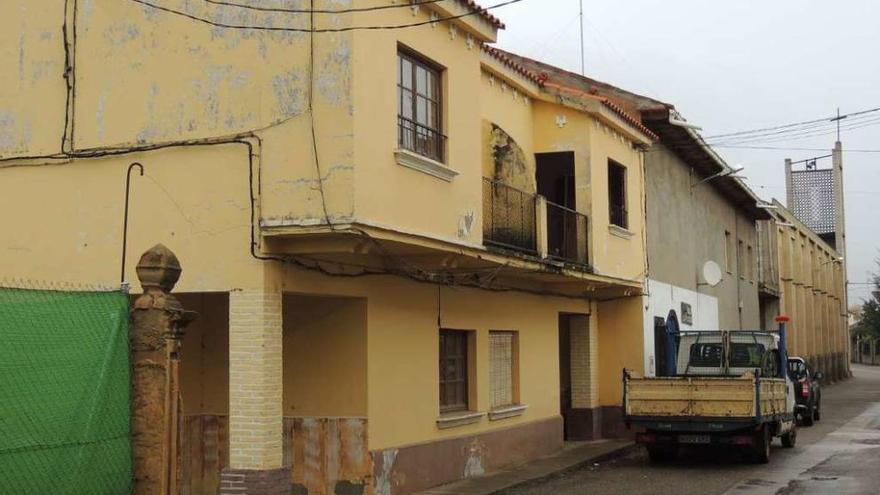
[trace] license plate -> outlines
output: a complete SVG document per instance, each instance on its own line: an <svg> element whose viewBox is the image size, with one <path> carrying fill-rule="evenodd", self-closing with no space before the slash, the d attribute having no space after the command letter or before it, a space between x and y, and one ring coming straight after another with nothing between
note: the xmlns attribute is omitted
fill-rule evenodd
<svg viewBox="0 0 880 495"><path fill-rule="evenodd" d="M678 438L679 443L690 444L707 444L711 443L711 437L708 435L679 435Z"/></svg>

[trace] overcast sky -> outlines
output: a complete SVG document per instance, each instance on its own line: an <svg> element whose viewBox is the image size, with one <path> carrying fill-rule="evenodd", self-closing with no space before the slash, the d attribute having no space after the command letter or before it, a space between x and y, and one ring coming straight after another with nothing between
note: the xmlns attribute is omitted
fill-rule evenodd
<svg viewBox="0 0 880 495"><path fill-rule="evenodd" d="M818 119L833 115L839 106L843 114L880 107L880 3L875 0L747 0L725 1L687 0L584 0L585 21L586 75L673 104L689 121L702 127L706 136ZM576 72L580 70L578 0L526 0L494 11L508 26L500 36L499 46ZM849 276L851 282L866 282L880 252L880 153L847 152L844 156ZM717 148L730 165L744 165L749 186L762 198L777 198L785 204L784 158L798 160L829 154L824 151ZM880 113L874 113L842 135L844 149L880 150ZM754 146L832 149L834 134L803 138L776 136L772 142L745 143ZM850 286L850 305L869 294L867 285ZM830 160L820 161L820 167L830 167ZM484 6L500 2L480 0Z"/></svg>

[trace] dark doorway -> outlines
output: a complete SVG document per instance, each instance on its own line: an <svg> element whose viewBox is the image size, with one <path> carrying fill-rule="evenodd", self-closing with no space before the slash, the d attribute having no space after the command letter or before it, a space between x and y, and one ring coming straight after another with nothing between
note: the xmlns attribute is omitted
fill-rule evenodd
<svg viewBox="0 0 880 495"><path fill-rule="evenodd" d="M667 329L665 320L661 317L654 317L654 336L655 358L655 375L659 377L669 376L667 368Z"/></svg>
<svg viewBox="0 0 880 495"><path fill-rule="evenodd" d="M571 415L572 407L571 368L571 337L569 315L560 314L558 323L559 327L559 356L560 378L560 413L563 418L564 426L564 439L569 441L569 423Z"/></svg>
<svg viewBox="0 0 880 495"><path fill-rule="evenodd" d="M562 259L573 258L577 250L577 216L570 214L576 210L574 152L536 153L536 178L538 194L544 197L548 201L547 220L548 249L550 256Z"/></svg>

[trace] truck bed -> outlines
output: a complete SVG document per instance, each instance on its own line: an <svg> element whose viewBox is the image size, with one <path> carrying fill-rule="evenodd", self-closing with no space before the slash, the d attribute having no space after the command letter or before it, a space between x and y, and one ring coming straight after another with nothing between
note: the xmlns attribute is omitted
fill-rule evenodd
<svg viewBox="0 0 880 495"><path fill-rule="evenodd" d="M627 375L624 384L624 402L625 414L629 420L643 419L690 422L703 419L728 421L749 420L759 422L768 417L786 416L786 385L784 379L770 378L756 379L753 373L749 372L737 377L673 377L651 378Z"/></svg>

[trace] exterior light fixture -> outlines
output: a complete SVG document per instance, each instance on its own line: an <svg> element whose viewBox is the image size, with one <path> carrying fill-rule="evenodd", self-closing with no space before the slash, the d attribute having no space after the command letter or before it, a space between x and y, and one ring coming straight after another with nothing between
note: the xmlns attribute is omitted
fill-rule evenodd
<svg viewBox="0 0 880 495"><path fill-rule="evenodd" d="M744 166L737 166L733 168L727 168L715 174L705 178L691 185L692 188L715 179L726 177L744 179L744 177L736 175L744 170Z"/></svg>

